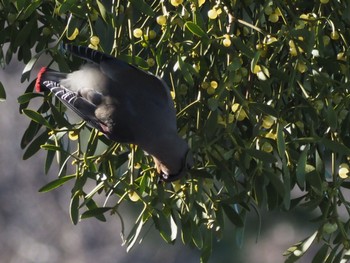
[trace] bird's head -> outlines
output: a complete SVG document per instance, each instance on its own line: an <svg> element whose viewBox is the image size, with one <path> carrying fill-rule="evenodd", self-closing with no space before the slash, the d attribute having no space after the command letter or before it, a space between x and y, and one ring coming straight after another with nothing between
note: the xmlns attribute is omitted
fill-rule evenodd
<svg viewBox="0 0 350 263"><path fill-rule="evenodd" d="M177 167L180 167L176 170L172 169L170 166L163 163L158 160L158 159L154 158L157 170L160 175L159 181L170 182L178 180L185 176L189 169L193 168L193 157L192 153L188 147L187 150L184 156L181 160L180 166Z"/></svg>

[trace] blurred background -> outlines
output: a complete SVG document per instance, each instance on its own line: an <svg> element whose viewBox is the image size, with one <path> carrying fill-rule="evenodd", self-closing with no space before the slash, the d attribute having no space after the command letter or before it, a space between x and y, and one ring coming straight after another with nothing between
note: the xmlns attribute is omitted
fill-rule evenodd
<svg viewBox="0 0 350 263"><path fill-rule="evenodd" d="M0 80L5 87L7 94L7 100L0 103L0 201L0 248L1 262L14 263L55 263L62 262L69 263L98 262L102 263L147 262L151 263L162 262L172 263L183 262L199 262L199 252L194 248L190 248L183 245L179 236L175 245L168 245L162 240L157 231L150 230L143 240L141 244L135 246L130 252L126 254L126 247L122 245L120 220L115 216L109 216L106 223L93 219L84 220L75 226L71 223L69 215L70 185L66 185L48 193L39 193L38 189L47 183L55 179L58 171L52 168L48 176L44 174L45 151L40 152L28 160L22 160L23 151L20 147L20 141L29 121L27 117L20 114L18 109L17 96L22 95L29 82L21 84L20 79L24 65L14 62L0 72ZM239 263L277 263L284 262L283 252L291 245L312 234L317 229L310 229L308 223L314 216L306 215L301 211L295 211L291 213L278 212L266 214L262 212L261 231L258 236L259 220L257 215L252 211L248 220L246 237L241 248L235 246L236 242L230 233L234 230L228 221L222 241L215 244L210 262ZM133 223L135 219L132 204L128 207L124 207L122 213L126 222ZM310 262L310 257L305 256L300 262Z"/></svg>

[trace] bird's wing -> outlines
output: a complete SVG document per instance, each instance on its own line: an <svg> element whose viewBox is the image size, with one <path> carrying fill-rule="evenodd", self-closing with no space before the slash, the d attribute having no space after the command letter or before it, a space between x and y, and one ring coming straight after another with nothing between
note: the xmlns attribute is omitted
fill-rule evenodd
<svg viewBox="0 0 350 263"><path fill-rule="evenodd" d="M110 79L119 84L117 87L128 89L136 89L136 91L129 91L132 92L137 92L147 94L149 98L163 102L169 103L171 101L170 90L162 80L150 73L142 70L112 56L83 46L76 46L67 44L63 47L72 54L81 58L99 65L101 72L105 74Z"/></svg>
<svg viewBox="0 0 350 263"><path fill-rule="evenodd" d="M63 104L72 110L91 125L92 127L97 129L103 132L102 122L96 118L95 114L96 106L87 100L77 94L77 93L70 90L61 85L58 82L47 80L42 83L48 89L63 102Z"/></svg>

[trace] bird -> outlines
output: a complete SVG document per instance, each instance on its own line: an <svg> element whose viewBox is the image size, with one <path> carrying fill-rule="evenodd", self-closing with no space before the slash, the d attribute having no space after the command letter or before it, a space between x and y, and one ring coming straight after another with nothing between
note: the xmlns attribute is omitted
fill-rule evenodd
<svg viewBox="0 0 350 263"><path fill-rule="evenodd" d="M50 91L65 105L86 121L88 125L103 133L106 137L113 141L137 145L148 154L152 156L159 176L159 181L170 182L178 180L184 176L193 165L193 157L187 142L177 133L176 112L169 88L163 79L113 56L88 47L69 44L63 44L63 49L72 54L86 61L78 70L69 73L65 73L45 67L41 68L37 76L35 87L36 92Z"/></svg>

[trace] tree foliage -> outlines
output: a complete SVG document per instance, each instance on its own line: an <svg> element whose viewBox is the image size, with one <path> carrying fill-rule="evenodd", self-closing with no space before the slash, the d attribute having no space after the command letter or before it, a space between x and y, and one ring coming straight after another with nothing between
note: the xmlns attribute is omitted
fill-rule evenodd
<svg viewBox="0 0 350 263"><path fill-rule="evenodd" d="M75 225L80 219L92 217L105 221L105 212L117 215L123 220L117 209L123 202L133 202L139 213L133 228L122 234L128 251L142 235L146 224L153 224L165 241L172 244L180 236L183 243L197 247L201 252L201 261L206 262L210 256L213 242L220 239L227 223L235 225L235 237L242 242L248 213L255 213L259 217L259 210L291 210L302 206L308 211L317 211L314 234L286 250L286 262L293 262L299 259L315 241L323 244L314 257L315 262L345 262L349 253L350 204L343 194L350 186L347 179L349 170L348 159L350 155L349 73L350 7L348 1L332 0L309 1L291 0L252 1L204 0L158 0L106 1L53 0L19 1L1 0L0 5L0 46L0 59L3 66L9 63L14 55L26 64L21 81L27 81L36 62L44 53L52 58L50 65L66 72L78 68L82 60L67 57L60 51L59 42L68 41L81 45L89 45L163 77L170 87L177 110L179 132L189 143L194 154L195 166L186 178L171 184L158 184L152 160L136 146L111 142L81 122L73 124L67 120L64 107L49 94L33 93L33 82L18 100L21 111L31 119L21 141L25 160L42 149L48 152L43 168L48 172L57 156L59 168L58 178L42 188L43 193L74 180L70 208L72 221ZM30 109L30 100L40 101L41 105L35 110ZM6 99L4 87L0 84L0 99Z"/></svg>

